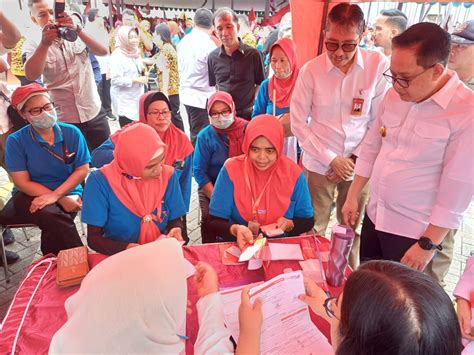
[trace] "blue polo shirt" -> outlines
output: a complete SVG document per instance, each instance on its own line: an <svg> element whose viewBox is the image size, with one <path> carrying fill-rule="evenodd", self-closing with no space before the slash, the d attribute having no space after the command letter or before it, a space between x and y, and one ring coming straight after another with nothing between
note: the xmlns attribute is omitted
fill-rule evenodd
<svg viewBox="0 0 474 355"><path fill-rule="evenodd" d="M10 135L7 139L5 161L9 172L28 171L31 180L44 186L52 190L56 189L68 179L75 169L85 164L90 163L90 156L85 138L77 127L66 123L59 122L54 126L55 140L53 146L49 146L33 128L30 124ZM48 149L61 157L63 156L62 142L64 141L67 148L70 153L75 152L76 154L70 163L66 163L50 154ZM83 187L79 184L69 195L82 195ZM35 139L30 135L34 135Z"/></svg>
<svg viewBox="0 0 474 355"><path fill-rule="evenodd" d="M184 163L183 169L174 169L179 179L179 182L182 195L187 211L189 210L191 194L192 175L193 155L192 153L185 158ZM109 138L100 146L95 149L92 153L92 167L100 168L105 165L111 162L114 158L113 154L114 152L115 146L111 139Z"/></svg>
<svg viewBox="0 0 474 355"><path fill-rule="evenodd" d="M223 167L218 177L215 185L210 203L209 211L210 215L228 220L230 223L235 224L247 225L249 221L245 221L240 214L236 206L234 199L234 186L227 172L225 167ZM299 218L313 218L313 210L309 191L306 180L302 172L295 184L289 207L283 217L288 219Z"/></svg>
<svg viewBox="0 0 474 355"><path fill-rule="evenodd" d="M129 243L137 243L140 229L141 219L124 206L114 193L107 180L103 174L98 170L93 170L87 179L83 200L82 217L82 221L87 224L104 228L104 237L119 241ZM168 183L162 206L161 223L154 221L162 233L165 233L168 222L186 214L186 209L182 198L177 175L175 170Z"/></svg>
<svg viewBox="0 0 474 355"><path fill-rule="evenodd" d="M258 91L253 110L252 117L262 114L273 114L273 103L269 95L268 91L269 79L265 79L261 84ZM276 115L280 115L289 112L289 108L282 108L276 107Z"/></svg>
<svg viewBox="0 0 474 355"><path fill-rule="evenodd" d="M227 135L217 133L211 125L208 125L200 131L197 136L195 149L193 166L194 170L194 177L200 188L210 182L214 185L217 179L217 177L224 163L228 158L229 152Z"/></svg>

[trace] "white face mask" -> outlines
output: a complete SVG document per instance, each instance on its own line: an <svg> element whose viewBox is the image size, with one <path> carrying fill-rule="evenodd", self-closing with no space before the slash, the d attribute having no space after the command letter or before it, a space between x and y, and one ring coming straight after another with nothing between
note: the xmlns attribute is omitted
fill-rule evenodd
<svg viewBox="0 0 474 355"><path fill-rule="evenodd" d="M220 114L218 119L217 117L217 119L210 117L210 121L212 125L218 129L225 129L231 126L234 121L234 115L235 114L231 113L226 116Z"/></svg>
<svg viewBox="0 0 474 355"><path fill-rule="evenodd" d="M44 111L39 115L31 118L31 123L35 128L42 129L48 129L54 126L54 125L57 121L57 115L56 110L49 111L51 112Z"/></svg>

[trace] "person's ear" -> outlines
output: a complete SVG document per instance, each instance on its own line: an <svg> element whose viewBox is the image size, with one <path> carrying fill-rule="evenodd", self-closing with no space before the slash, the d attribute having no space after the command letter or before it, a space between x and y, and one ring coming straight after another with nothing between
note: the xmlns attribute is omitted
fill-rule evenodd
<svg viewBox="0 0 474 355"><path fill-rule="evenodd" d="M240 32L240 24L238 23L236 24L237 28L237 32Z"/></svg>
<svg viewBox="0 0 474 355"><path fill-rule="evenodd" d="M31 12L30 10L30 17L33 23L37 25L38 25L38 23L35 17Z"/></svg>
<svg viewBox="0 0 474 355"><path fill-rule="evenodd" d="M433 71L432 80L435 81L439 79L441 77L445 70L445 68L441 63L437 63L433 68Z"/></svg>

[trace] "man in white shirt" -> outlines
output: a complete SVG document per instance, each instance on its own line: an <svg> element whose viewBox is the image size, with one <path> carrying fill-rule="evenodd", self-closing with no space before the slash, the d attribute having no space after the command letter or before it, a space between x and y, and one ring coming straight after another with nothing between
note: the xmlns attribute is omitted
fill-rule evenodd
<svg viewBox="0 0 474 355"><path fill-rule="evenodd" d="M360 144L374 118L380 103L389 85L383 78L382 74L389 66L387 59L380 53L357 48L365 26L363 13L359 6L341 2L330 11L324 35L327 52L306 63L301 70L292 97L290 114L292 131L298 139L303 152L303 164L308 181L314 211L315 227L318 234L324 235L328 225L336 189L338 195L336 203L338 222L342 222L340 211L351 183L354 165L358 155ZM358 266L358 236L356 238L350 260L351 266ZM360 196L359 203L361 215L367 198L367 187ZM359 220L352 227L357 228Z"/></svg>
<svg viewBox="0 0 474 355"><path fill-rule="evenodd" d="M184 105L186 109L190 126L191 140L194 144L196 137L200 130L209 124L209 120L206 106L208 97L216 90L209 86L207 60L209 53L213 51L216 47L210 36L212 32L212 13L207 9L202 8L197 10L194 16L194 29L179 42L177 49L178 66L180 81L180 100Z"/></svg>
<svg viewBox="0 0 474 355"><path fill-rule="evenodd" d="M469 20L459 26L452 34L452 49L448 67L456 72L461 80L474 91L474 20Z"/></svg>
<svg viewBox="0 0 474 355"><path fill-rule="evenodd" d="M390 58L392 51L392 39L406 30L407 24L407 18L404 13L397 9L383 9L380 13L375 22L374 41L375 46L381 48L386 56Z"/></svg>
<svg viewBox="0 0 474 355"><path fill-rule="evenodd" d="M462 84L455 72L446 69L451 47L450 35L433 23L418 23L393 39L390 73L383 74L393 83L393 88L388 91L371 129L365 138L355 170L355 176L342 212L345 221L350 223L356 218L358 206L357 197L370 178L371 194L361 232L361 261L373 259L385 259L399 261L422 272L442 246L443 239L450 229L456 229L460 226L463 214L472 200L474 179L473 144L474 131L473 127L474 93Z"/></svg>

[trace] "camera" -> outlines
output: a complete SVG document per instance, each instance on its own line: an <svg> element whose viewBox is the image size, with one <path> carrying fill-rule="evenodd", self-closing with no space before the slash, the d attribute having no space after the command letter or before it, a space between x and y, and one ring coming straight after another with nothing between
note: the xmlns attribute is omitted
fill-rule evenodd
<svg viewBox="0 0 474 355"><path fill-rule="evenodd" d="M70 42L73 42L77 40L78 35L75 31L68 27L56 26L58 32L58 36L63 39ZM61 16L65 11L65 0L55 0L54 3L54 11L55 19L57 19L61 17Z"/></svg>

